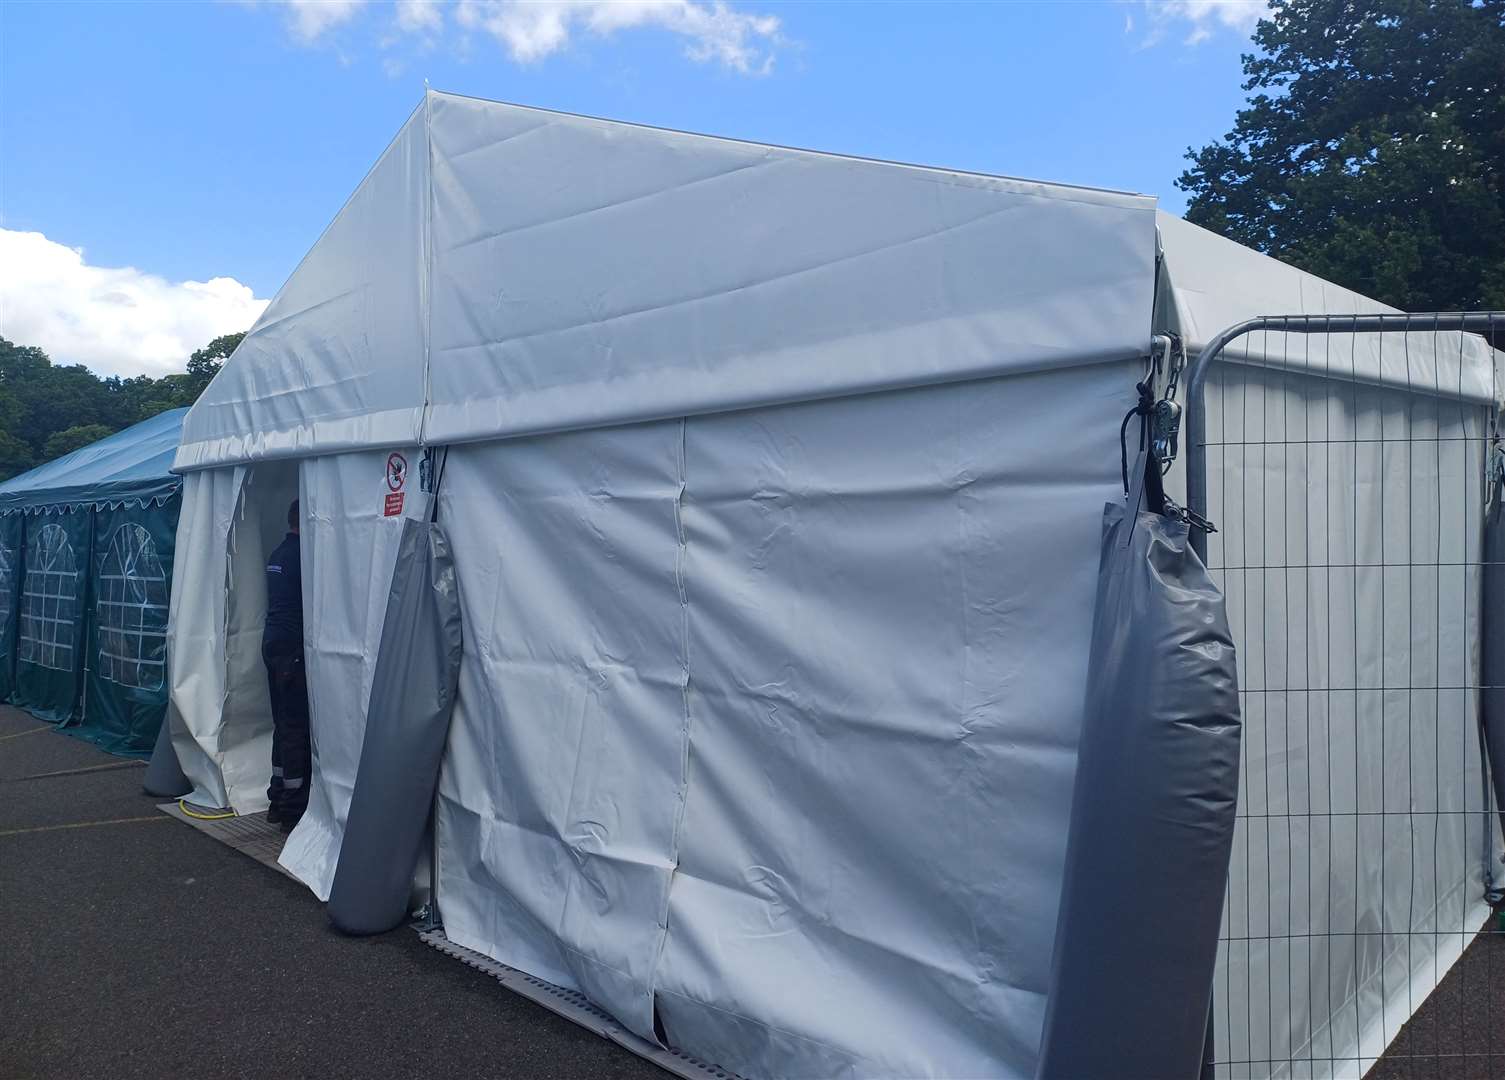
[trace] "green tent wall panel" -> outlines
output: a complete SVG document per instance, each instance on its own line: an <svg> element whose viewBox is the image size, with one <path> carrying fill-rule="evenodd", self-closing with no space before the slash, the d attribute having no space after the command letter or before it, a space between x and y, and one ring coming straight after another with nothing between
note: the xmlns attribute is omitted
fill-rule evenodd
<svg viewBox="0 0 1505 1080"><path fill-rule="evenodd" d="M115 754L149 755L164 716L168 691L165 633L181 482L170 470L187 409L168 411L0 484L0 696ZM6 561L15 606L6 623Z"/></svg>
<svg viewBox="0 0 1505 1080"><path fill-rule="evenodd" d="M175 535L181 500L175 494L164 504L132 504L95 512L88 661L82 717L71 732L115 754L150 755L166 710L169 688L166 659L166 635Z"/></svg>
<svg viewBox="0 0 1505 1080"><path fill-rule="evenodd" d="M16 631L22 571L21 559L24 531L24 519L19 513L0 515L0 702L9 701L14 691Z"/></svg>
<svg viewBox="0 0 1505 1080"><path fill-rule="evenodd" d="M93 511L85 509L26 515L24 567L20 597L16 653L16 702L41 719L63 724L74 717L82 686Z"/></svg>

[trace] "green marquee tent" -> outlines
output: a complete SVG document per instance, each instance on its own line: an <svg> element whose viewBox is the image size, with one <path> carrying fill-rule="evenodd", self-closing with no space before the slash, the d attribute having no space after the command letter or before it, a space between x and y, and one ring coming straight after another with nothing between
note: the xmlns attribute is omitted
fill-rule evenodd
<svg viewBox="0 0 1505 1080"><path fill-rule="evenodd" d="M176 528L180 506L180 479L169 472L187 409L168 411L0 484L0 697L113 753L144 756L151 752L167 703L166 630Z"/></svg>

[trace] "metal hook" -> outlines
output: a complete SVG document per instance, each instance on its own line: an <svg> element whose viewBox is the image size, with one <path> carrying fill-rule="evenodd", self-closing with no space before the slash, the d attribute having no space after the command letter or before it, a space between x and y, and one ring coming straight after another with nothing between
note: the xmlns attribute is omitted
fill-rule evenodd
<svg viewBox="0 0 1505 1080"><path fill-rule="evenodd" d="M1150 350L1146 358L1146 369L1142 382L1147 383L1153 386L1156 377L1161 373L1163 360L1168 354L1170 340L1168 335L1163 333L1152 334Z"/></svg>

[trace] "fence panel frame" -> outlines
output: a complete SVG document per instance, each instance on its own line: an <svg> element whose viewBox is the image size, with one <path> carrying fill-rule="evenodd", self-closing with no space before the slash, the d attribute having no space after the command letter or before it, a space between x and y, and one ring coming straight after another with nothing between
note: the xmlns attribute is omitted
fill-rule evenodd
<svg viewBox="0 0 1505 1080"><path fill-rule="evenodd" d="M1320 315L1268 315L1251 318L1226 328L1207 343L1187 366L1185 401L1186 420L1185 457L1186 506L1191 522L1209 521L1207 382L1214 364L1234 342L1253 333L1268 331L1305 335L1327 334L1458 333L1483 333L1487 344L1498 349L1499 335L1505 334L1505 311L1394 313ZM1479 727L1481 769L1484 791L1484 877L1489 903L1498 904L1502 893L1493 876L1492 793L1482 723ZM1216 1053L1214 1033L1217 1004L1214 1000L1208 1019L1202 1078L1209 1080L1215 1075ZM1191 530L1190 543L1205 565L1207 558L1207 531L1195 527ZM1497 394L1487 439L1498 448L1501 434L1495 422L1501 412ZM1303 376L1334 379L1335 372L1304 371ZM1487 464L1489 446L1480 457Z"/></svg>

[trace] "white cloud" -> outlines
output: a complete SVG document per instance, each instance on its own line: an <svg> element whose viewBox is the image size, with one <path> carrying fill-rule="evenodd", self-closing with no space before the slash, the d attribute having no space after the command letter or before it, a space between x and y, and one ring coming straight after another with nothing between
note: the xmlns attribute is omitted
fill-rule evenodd
<svg viewBox="0 0 1505 1080"><path fill-rule="evenodd" d="M1182 43L1194 46L1208 39L1221 29L1248 37L1257 22L1270 11L1269 0L1144 0L1143 8L1147 15L1145 36L1140 43L1141 47L1149 47L1157 44L1173 33L1184 32ZM1126 16L1125 33L1132 32L1134 26L1132 18Z"/></svg>
<svg viewBox="0 0 1505 1080"><path fill-rule="evenodd" d="M130 267L99 267L86 263L82 249L69 248L39 233L0 229L0 335L16 343L41 346L57 364L83 363L100 375L160 375L182 371L190 353L221 334L249 329L268 301L256 298L251 288L229 277L176 282Z"/></svg>
<svg viewBox="0 0 1505 1080"><path fill-rule="evenodd" d="M704 3L687 0L460 0L455 17L462 26L486 31L497 39L517 63L532 63L568 47L577 29L604 38L628 29L657 28L683 38L686 55L698 62L715 61L744 74L766 74L771 68L781 25L778 17L737 11L720 0Z"/></svg>
<svg viewBox="0 0 1505 1080"><path fill-rule="evenodd" d="M452 21L463 31L477 31L493 37L516 63L534 63L568 48L580 34L606 39L626 30L655 29L681 38L686 56L699 63L715 62L742 74L766 74L771 70L780 40L780 18L741 10L722 0L454 0L396 0L388 33L380 38L381 48L390 48L405 34L431 46L444 35L447 7L452 8ZM313 45L355 18L367 0L282 0L290 32L299 43ZM455 47L464 49L463 39Z"/></svg>
<svg viewBox="0 0 1505 1080"><path fill-rule="evenodd" d="M411 33L432 33L441 30L443 22L442 7L438 0L397 0L396 9L396 22L399 29Z"/></svg>
<svg viewBox="0 0 1505 1080"><path fill-rule="evenodd" d="M733 9L721 0L701 4L692 0L459 0L455 17L462 27L483 30L498 40L516 62L533 63L568 47L576 29L604 38L627 29L656 28L684 38L686 55L698 62L717 61L743 74L765 74L771 70L781 22L776 16L753 14Z"/></svg>
<svg viewBox="0 0 1505 1080"><path fill-rule="evenodd" d="M289 28L296 38L305 43L312 43L332 28L349 21L365 6L366 0L282 0L287 12Z"/></svg>

